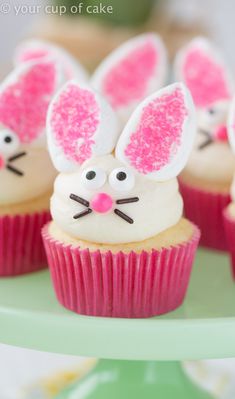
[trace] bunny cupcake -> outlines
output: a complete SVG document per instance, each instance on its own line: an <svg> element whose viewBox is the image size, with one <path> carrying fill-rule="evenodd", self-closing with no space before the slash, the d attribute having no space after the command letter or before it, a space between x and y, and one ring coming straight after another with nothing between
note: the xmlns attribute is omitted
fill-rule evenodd
<svg viewBox="0 0 235 399"><path fill-rule="evenodd" d="M50 219L49 206L49 199L56 172L52 165L46 149L45 137L45 126L47 110L50 100L61 82L61 75L54 61L48 59L43 61L26 63L12 72L0 86L0 275L4 276L21 274L45 267L46 261L40 234L41 227Z"/></svg>
<svg viewBox="0 0 235 399"><path fill-rule="evenodd" d="M184 201L185 215L200 227L202 234L200 243L205 246L220 250L226 250L226 243L223 225L223 210L230 201L229 191L235 166L235 158L228 144L227 129L228 110L233 90L233 85L230 75L222 58L217 49L212 46L209 41L203 38L196 38L178 53L175 64L176 78L182 80L190 90L197 110L197 119L198 131L192 153L186 166L180 177L180 188Z"/></svg>
<svg viewBox="0 0 235 399"><path fill-rule="evenodd" d="M46 147L45 130L47 109L50 101L57 90L64 82L72 77L84 81L86 78L86 74L82 67L66 52L51 44L37 41L31 41L21 44L17 49L15 58L16 68L0 86L0 276L16 275L37 270L46 266L46 259L41 236L41 228L50 218L49 201L56 172L51 162Z"/></svg>
<svg viewBox="0 0 235 399"><path fill-rule="evenodd" d="M185 165L193 144L195 128L194 110L190 95L183 84L173 84L151 95L139 105L132 115L120 136L115 113L101 95L89 88L72 81L65 85L50 104L47 121L49 150L54 164L60 173L56 179L51 204L51 210L53 221L43 228L43 238L53 282L58 300L67 308L80 314L115 317L148 317L171 311L180 305L184 299L199 238L199 230L191 222L182 218L183 202L178 190L177 175Z"/></svg>
<svg viewBox="0 0 235 399"><path fill-rule="evenodd" d="M232 274L235 281L235 168L234 170L234 175L230 190L231 199L231 203L225 208L223 216L224 216L224 224L227 242L228 248L230 253L231 259ZM230 107L228 122L228 135L231 148L235 156L235 97L234 97Z"/></svg>

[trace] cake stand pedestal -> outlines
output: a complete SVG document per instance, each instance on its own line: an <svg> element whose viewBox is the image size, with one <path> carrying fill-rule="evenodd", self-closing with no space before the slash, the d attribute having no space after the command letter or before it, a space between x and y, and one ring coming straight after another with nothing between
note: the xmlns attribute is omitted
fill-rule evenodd
<svg viewBox="0 0 235 399"><path fill-rule="evenodd" d="M181 366L180 362L148 361L101 360L95 368L85 377L79 382L66 389L55 398L58 399L135 399L213 399L210 395L202 390L190 381L185 374Z"/></svg>
<svg viewBox="0 0 235 399"><path fill-rule="evenodd" d="M199 249L187 297L183 305L175 311L163 316L146 319L122 319L79 316L62 308L56 301L47 270L24 276L0 279L0 342L12 345L45 351L115 360L101 360L91 373L62 393L57 399L106 399L147 398L170 399L210 399L210 395L202 391L188 380L181 367L179 361L184 360L235 357L235 287L230 274L228 255Z"/></svg>

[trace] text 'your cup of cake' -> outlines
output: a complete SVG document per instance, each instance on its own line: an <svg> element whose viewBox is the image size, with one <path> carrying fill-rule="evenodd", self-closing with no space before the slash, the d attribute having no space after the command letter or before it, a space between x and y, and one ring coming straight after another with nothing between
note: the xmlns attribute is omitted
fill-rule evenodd
<svg viewBox="0 0 235 399"><path fill-rule="evenodd" d="M228 143L227 126L228 113L234 86L231 75L221 54L207 39L199 37L193 40L178 52L175 63L175 75L177 80L181 80L186 84L192 95L197 111L197 133L195 143L188 162L180 177L180 188L184 201L186 216L200 227L202 235L200 243L207 247L222 250L226 250L226 242L223 224L223 210L230 201L230 187L235 167L235 158Z"/></svg>
<svg viewBox="0 0 235 399"><path fill-rule="evenodd" d="M148 317L168 312L181 305L185 296L200 234L196 226L182 217L183 205L176 177L185 166L192 148L195 135L195 115L193 103L189 92L183 84L173 84L149 96L136 108L120 135L116 114L102 96L90 87L71 80L63 87L50 104L47 122L48 144L52 160L59 174L55 181L51 205L52 220L43 230L43 238L56 295L60 303L67 308L80 314L116 317Z"/></svg>

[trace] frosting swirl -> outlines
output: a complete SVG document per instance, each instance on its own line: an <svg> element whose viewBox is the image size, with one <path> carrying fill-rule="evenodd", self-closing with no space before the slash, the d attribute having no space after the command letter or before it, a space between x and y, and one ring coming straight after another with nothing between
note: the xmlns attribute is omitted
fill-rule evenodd
<svg viewBox="0 0 235 399"><path fill-rule="evenodd" d="M176 224L180 219L182 215L183 204L182 199L178 191L178 183L176 178L163 182L158 183L147 179L139 174L135 173L133 178L129 177L130 190L119 191L112 183L112 172L117 169L120 174L123 164L111 155L107 155L106 157L94 158L85 162L79 171L70 174L62 173L57 177L54 186L54 193L51 200L51 210L52 216L59 227L73 237L97 243L115 244L133 242L144 240L149 238L159 233ZM84 185L83 179L84 171L89 169L94 172L94 167L100 169L100 180L102 177L104 183L101 188L90 187ZM97 194L107 196L107 199L113 201L111 206L107 200L106 202L107 209L100 209L94 199ZM83 204L79 203L70 198L72 194L84 200ZM139 199L129 203L122 203L117 200L131 198ZM128 217L129 221L117 214L116 209ZM87 212L83 217L74 218L74 216ZM92 210L87 213L88 208ZM122 174L118 177L122 178Z"/></svg>

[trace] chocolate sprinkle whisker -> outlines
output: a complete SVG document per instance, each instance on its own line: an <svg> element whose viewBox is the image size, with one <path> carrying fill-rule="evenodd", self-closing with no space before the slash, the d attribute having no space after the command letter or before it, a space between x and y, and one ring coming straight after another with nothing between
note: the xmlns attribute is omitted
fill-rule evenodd
<svg viewBox="0 0 235 399"><path fill-rule="evenodd" d="M86 210L78 213L73 216L73 219L78 219L87 215L91 213L93 211L91 210L93 209L89 208Z"/></svg>
<svg viewBox="0 0 235 399"><path fill-rule="evenodd" d="M211 136L210 132L207 131L203 129L199 129L199 133L201 133L207 137L208 139L212 137Z"/></svg>
<svg viewBox="0 0 235 399"><path fill-rule="evenodd" d="M118 209L114 209L114 213L120 217L127 222L131 224L135 223L134 222L134 220L124 213Z"/></svg>
<svg viewBox="0 0 235 399"><path fill-rule="evenodd" d="M7 164L6 167L7 169L13 173L14 173L19 176L23 176L24 174L23 172L16 168L11 165Z"/></svg>
<svg viewBox="0 0 235 399"><path fill-rule="evenodd" d="M8 162L12 162L26 155L26 152L21 152L19 153L14 155L9 158L8 157Z"/></svg>
<svg viewBox="0 0 235 399"><path fill-rule="evenodd" d="M89 201L86 200L81 197L78 196L74 194L70 194L69 198L87 207L89 207Z"/></svg>
<svg viewBox="0 0 235 399"><path fill-rule="evenodd" d="M212 138L209 138L197 147L199 148L197 149L201 150L205 148L209 145L213 143L213 142Z"/></svg>
<svg viewBox="0 0 235 399"><path fill-rule="evenodd" d="M132 198L127 198L121 199L116 201L117 204L124 204L138 202L139 200L139 198L137 197L130 197Z"/></svg>

